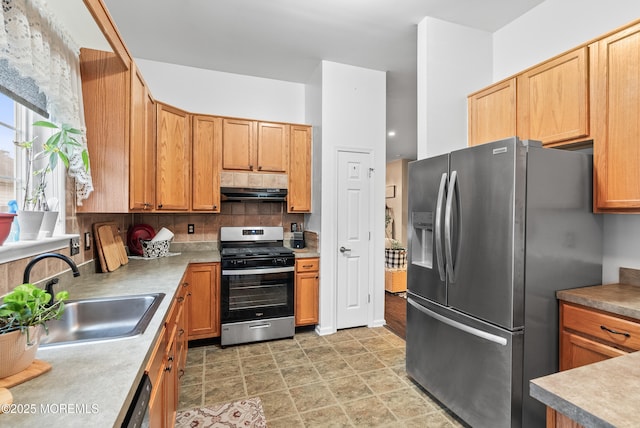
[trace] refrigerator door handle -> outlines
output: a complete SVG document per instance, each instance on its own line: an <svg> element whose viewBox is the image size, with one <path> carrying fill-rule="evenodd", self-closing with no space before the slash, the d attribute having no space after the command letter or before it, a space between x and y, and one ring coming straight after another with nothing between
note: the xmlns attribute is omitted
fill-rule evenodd
<svg viewBox="0 0 640 428"><path fill-rule="evenodd" d="M456 264L453 258L452 239L452 206L454 197L459 210L460 204L459 193L457 181L457 171L453 171L451 174L451 178L449 185L445 210L445 222L444 226L445 230L445 240L446 262L447 274L451 283L454 283L456 278Z"/></svg>
<svg viewBox="0 0 640 428"><path fill-rule="evenodd" d="M435 218L435 239L436 255L438 270L441 281L445 281L446 278L445 271L442 233L442 211L447 181L447 173L442 173L437 199Z"/></svg>
<svg viewBox="0 0 640 428"><path fill-rule="evenodd" d="M487 332L464 324L441 315L429 309L424 307L409 297L407 299L407 303L424 314L437 320L454 328L465 332L472 335L503 346L507 345L507 339Z"/></svg>

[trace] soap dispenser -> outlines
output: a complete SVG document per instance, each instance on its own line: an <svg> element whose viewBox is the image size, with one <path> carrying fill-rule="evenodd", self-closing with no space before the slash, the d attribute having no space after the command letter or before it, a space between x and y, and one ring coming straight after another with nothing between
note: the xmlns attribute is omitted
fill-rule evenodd
<svg viewBox="0 0 640 428"><path fill-rule="evenodd" d="M15 242L19 241L19 225L17 216L15 216L12 222L9 235L6 242ZM15 200L8 201L9 213L13 213L17 214L18 208L17 201Z"/></svg>

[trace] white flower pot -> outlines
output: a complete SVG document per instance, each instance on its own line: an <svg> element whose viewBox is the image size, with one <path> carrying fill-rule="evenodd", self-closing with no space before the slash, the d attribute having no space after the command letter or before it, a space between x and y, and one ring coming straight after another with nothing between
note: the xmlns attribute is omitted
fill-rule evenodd
<svg viewBox="0 0 640 428"><path fill-rule="evenodd" d="M55 228L56 223L58 215L58 211L45 211L40 229L40 238L47 237L51 237Z"/></svg>
<svg viewBox="0 0 640 428"><path fill-rule="evenodd" d="M38 238L40 230L44 215L44 211L24 211L18 210L18 221L20 229L20 240L35 240Z"/></svg>

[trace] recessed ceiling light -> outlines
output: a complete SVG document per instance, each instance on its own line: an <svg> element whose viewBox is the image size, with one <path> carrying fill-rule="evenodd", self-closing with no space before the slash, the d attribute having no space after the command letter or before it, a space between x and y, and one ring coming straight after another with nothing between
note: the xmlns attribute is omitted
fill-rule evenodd
<svg viewBox="0 0 640 428"><path fill-rule="evenodd" d="M389 131L388 134L389 137L394 137L396 134L396 132L394 131Z"/></svg>

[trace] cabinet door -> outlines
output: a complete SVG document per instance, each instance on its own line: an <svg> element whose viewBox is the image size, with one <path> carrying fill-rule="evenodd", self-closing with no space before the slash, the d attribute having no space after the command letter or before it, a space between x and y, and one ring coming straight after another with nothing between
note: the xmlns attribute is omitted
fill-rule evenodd
<svg viewBox="0 0 640 428"><path fill-rule="evenodd" d="M319 262L319 258L312 258L308 259L302 259L296 260L295 293L295 326L309 325L318 323L319 289L319 276L318 272Z"/></svg>
<svg viewBox="0 0 640 428"><path fill-rule="evenodd" d="M597 362L627 354L624 351L566 331L561 332L561 347L560 370L566 370Z"/></svg>
<svg viewBox="0 0 640 428"><path fill-rule="evenodd" d="M498 83L479 92L474 93L468 97L468 142L469 146L490 142L516 135L516 79L512 78L506 81Z"/></svg>
<svg viewBox="0 0 640 428"><path fill-rule="evenodd" d="M222 169L227 170L245 170L250 171L254 169L255 163L256 125L255 121L236 119L223 119Z"/></svg>
<svg viewBox="0 0 640 428"><path fill-rule="evenodd" d="M193 116L192 175L192 210L199 211L220 212L220 181L222 138L222 118L210 116Z"/></svg>
<svg viewBox="0 0 640 428"><path fill-rule="evenodd" d="M152 384L152 391L148 406L149 418L149 427L160 428L165 427L166 420L165 407L166 409L165 396L165 381L164 368L156 382Z"/></svg>
<svg viewBox="0 0 640 428"><path fill-rule="evenodd" d="M640 145L638 141L640 137L640 77L638 71L640 67L640 25L635 25L596 42L592 48L595 88L592 97L592 134L594 138L594 207L595 211L624 212L637 212L640 207Z"/></svg>
<svg viewBox="0 0 640 428"><path fill-rule="evenodd" d="M150 210L154 208L155 190L155 104L140 72L134 64L131 73L132 78L131 85L131 118L129 164L129 186L130 210Z"/></svg>
<svg viewBox="0 0 640 428"><path fill-rule="evenodd" d="M94 190L87 200L83 201L83 205L76 207L77 212L120 213L129 211L129 158L130 88L131 82L130 71L123 64L117 55L111 52L106 52L82 48L80 56L80 65L88 150L90 154L92 167L91 171Z"/></svg>
<svg viewBox="0 0 640 428"><path fill-rule="evenodd" d="M311 202L312 198L311 187L312 153L311 134L312 130L310 126L291 125L290 130L290 153L288 181L288 212L311 212Z"/></svg>
<svg viewBox="0 0 640 428"><path fill-rule="evenodd" d="M588 47L583 47L542 64L525 72L517 77L517 135L522 139L532 139L541 141L545 145L573 140L586 139L589 135L589 110Z"/></svg>
<svg viewBox="0 0 640 428"><path fill-rule="evenodd" d="M284 124L259 122L257 125L258 129L257 152L257 170L265 172L277 172L284 173L288 171L289 153L289 125Z"/></svg>
<svg viewBox="0 0 640 428"><path fill-rule="evenodd" d="M220 316L219 299L220 295L219 282L219 264L193 264L189 266L189 287L191 291L191 295L188 312L189 316L189 340L216 337L220 336Z"/></svg>
<svg viewBox="0 0 640 428"><path fill-rule="evenodd" d="M191 153L190 120L188 113L162 103L157 103L157 151L156 174L156 201L158 210L189 210L190 204L190 187Z"/></svg>
<svg viewBox="0 0 640 428"><path fill-rule="evenodd" d="M164 391L165 413L164 411L165 420L164 427L172 427L175 425L175 421L178 404L178 394L177 363L176 359L177 355L177 344L176 340L177 336L177 325L174 324L172 329L168 331L169 335L167 351L167 358L165 363L164 386Z"/></svg>

